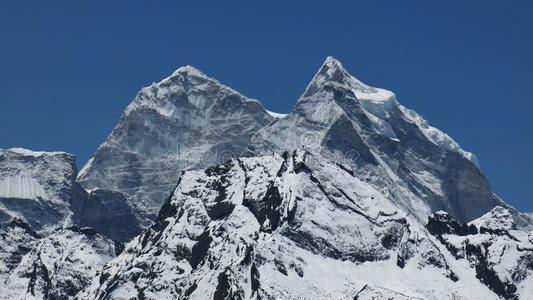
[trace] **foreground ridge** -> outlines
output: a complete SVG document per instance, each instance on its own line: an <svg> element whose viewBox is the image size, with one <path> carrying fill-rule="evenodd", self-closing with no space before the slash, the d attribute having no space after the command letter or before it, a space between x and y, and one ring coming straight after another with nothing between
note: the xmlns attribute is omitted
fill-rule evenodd
<svg viewBox="0 0 533 300"><path fill-rule="evenodd" d="M436 230L454 223L442 212L431 218L428 228L408 216L384 195L370 185L354 177L349 166L340 165L312 152L298 150L280 155L237 159L203 171L191 171L183 173L176 188L161 210L156 223L128 245L123 253L105 267L101 275L84 291L78 295L78 299L368 299L378 297L391 297L395 299L494 299L527 295L527 284L533 269L521 260L530 256L533 252L524 252L524 256L509 256L515 267L509 266L508 272L522 274L520 279L508 284L505 273L497 273L494 280L478 279L484 271L508 268L489 255L490 264L485 264L472 252L462 256L446 241L461 238L494 240L494 248L502 236L478 229L474 232ZM521 242L506 238L510 251L514 247L532 247L526 233L512 230L510 234L521 234ZM520 288L502 290L493 280ZM472 268L462 260L473 261Z"/></svg>

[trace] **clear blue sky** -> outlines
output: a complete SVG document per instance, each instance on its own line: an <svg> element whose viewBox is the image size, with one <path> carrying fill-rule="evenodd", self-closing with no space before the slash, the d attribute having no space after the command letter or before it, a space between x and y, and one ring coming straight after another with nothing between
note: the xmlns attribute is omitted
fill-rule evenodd
<svg viewBox="0 0 533 300"><path fill-rule="evenodd" d="M435 126L447 132L467 150L476 153L496 192L513 205L523 210L533 211L533 124L532 112L533 48L533 5L531 1L368 1L361 3L354 1L309 1L290 4L286 1L178 1L168 1L99 1L98 5L91 1L2 1L0 7L0 148L20 146L36 150L63 150L77 154L80 166L89 158L111 130L125 108L140 88L167 76L179 66L190 64L250 97L260 99L269 110L288 112L326 56L331 55L341 60L351 73L368 84L393 90L402 104L419 112Z"/></svg>

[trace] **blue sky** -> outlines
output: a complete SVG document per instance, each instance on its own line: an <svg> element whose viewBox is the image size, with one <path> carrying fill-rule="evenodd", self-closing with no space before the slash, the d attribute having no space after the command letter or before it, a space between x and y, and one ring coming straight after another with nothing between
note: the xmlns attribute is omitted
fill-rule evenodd
<svg viewBox="0 0 533 300"><path fill-rule="evenodd" d="M62 150L77 154L80 166L91 156L119 119L122 111L140 88L167 76L180 66L190 64L250 97L260 99L269 110L288 112L326 56L331 55L339 59L352 74L368 84L394 91L402 104L419 112L435 126L447 132L467 150L476 153L496 192L519 209L533 211L533 157L532 92L533 66L533 4L529 1L408 1L308 1L304 2L278 1L189 1L183 4L161 1L44 1L0 3L0 148L20 146L36 150Z"/></svg>

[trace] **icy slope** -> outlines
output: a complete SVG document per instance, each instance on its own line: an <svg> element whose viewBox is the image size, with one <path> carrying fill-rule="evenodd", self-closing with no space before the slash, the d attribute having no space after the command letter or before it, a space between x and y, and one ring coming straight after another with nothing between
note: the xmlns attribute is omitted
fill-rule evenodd
<svg viewBox="0 0 533 300"><path fill-rule="evenodd" d="M276 152L281 153L304 145L339 161L348 162L357 166L356 171L360 177L369 177L375 187L388 190L399 204L421 219L427 218L428 212L444 210L452 213L461 220L470 221L482 215L503 202L492 194L489 182L481 172L473 155L465 151L447 135L439 130L428 125L427 121L414 112L400 105L392 92L368 86L349 74L338 60L328 57L298 101L292 113L263 128L253 138L247 152L251 156Z"/></svg>
<svg viewBox="0 0 533 300"><path fill-rule="evenodd" d="M0 222L6 222L16 217L26 221L33 229L38 231L51 229L62 226L64 222L68 223L71 215L70 204L78 198L83 196L84 192L75 182L76 174L75 159L73 155L62 152L36 152L24 149L15 148L13 149L0 150Z"/></svg>
<svg viewBox="0 0 533 300"><path fill-rule="evenodd" d="M300 150L279 155L238 159L203 171L189 171L182 174L172 195L164 205L155 224L129 244L122 254L105 266L103 272L76 298L85 299L372 299L388 296L399 299L498 299L497 295L477 279L475 271L466 263L456 260L453 255L416 220L408 216L385 195L364 181L357 178L349 166L338 164L315 153Z"/></svg>
<svg viewBox="0 0 533 300"><path fill-rule="evenodd" d="M120 120L107 139L99 148L94 156L81 171L78 178L82 185L88 189L98 188L124 193L135 212L147 224L155 217L164 200L172 191L181 170L202 167L222 162L240 154L245 148L254 132L274 119L259 102L245 97L192 67L188 66L177 69L171 76L140 91L131 104L127 107Z"/></svg>
<svg viewBox="0 0 533 300"><path fill-rule="evenodd" d="M0 276L0 299L71 299L75 295L95 277L104 264L111 260L116 254L115 243L97 234L92 229L71 227L57 230L48 236L36 240L32 234L30 239L23 229L18 233L11 231L9 239L14 240L26 239L32 242L14 244L25 253L18 253L10 257L16 257L16 263L10 266L10 274ZM31 251L26 250L31 247Z"/></svg>

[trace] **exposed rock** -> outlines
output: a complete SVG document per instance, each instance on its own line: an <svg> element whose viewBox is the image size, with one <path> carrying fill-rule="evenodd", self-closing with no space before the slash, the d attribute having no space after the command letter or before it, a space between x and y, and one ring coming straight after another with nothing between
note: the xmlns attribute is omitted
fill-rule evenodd
<svg viewBox="0 0 533 300"><path fill-rule="evenodd" d="M428 226L429 231L436 236L458 260L466 260L475 271L479 280L504 299L526 299L532 294L530 283L533 278L533 243L529 240L527 232L516 230L513 217L508 209L501 207L496 207L492 211L468 224L460 224L447 213L441 212L431 217ZM456 228L460 228L460 235ZM474 230L470 230L473 226Z"/></svg>
<svg viewBox="0 0 533 300"><path fill-rule="evenodd" d="M115 257L115 246L113 242L105 238L89 228L72 227L67 229L58 229L46 237L31 242L31 250L23 255L21 259L17 259L16 266L7 277L2 279L0 286L0 299L43 299L47 300L60 299L71 299L95 277L105 263Z"/></svg>

